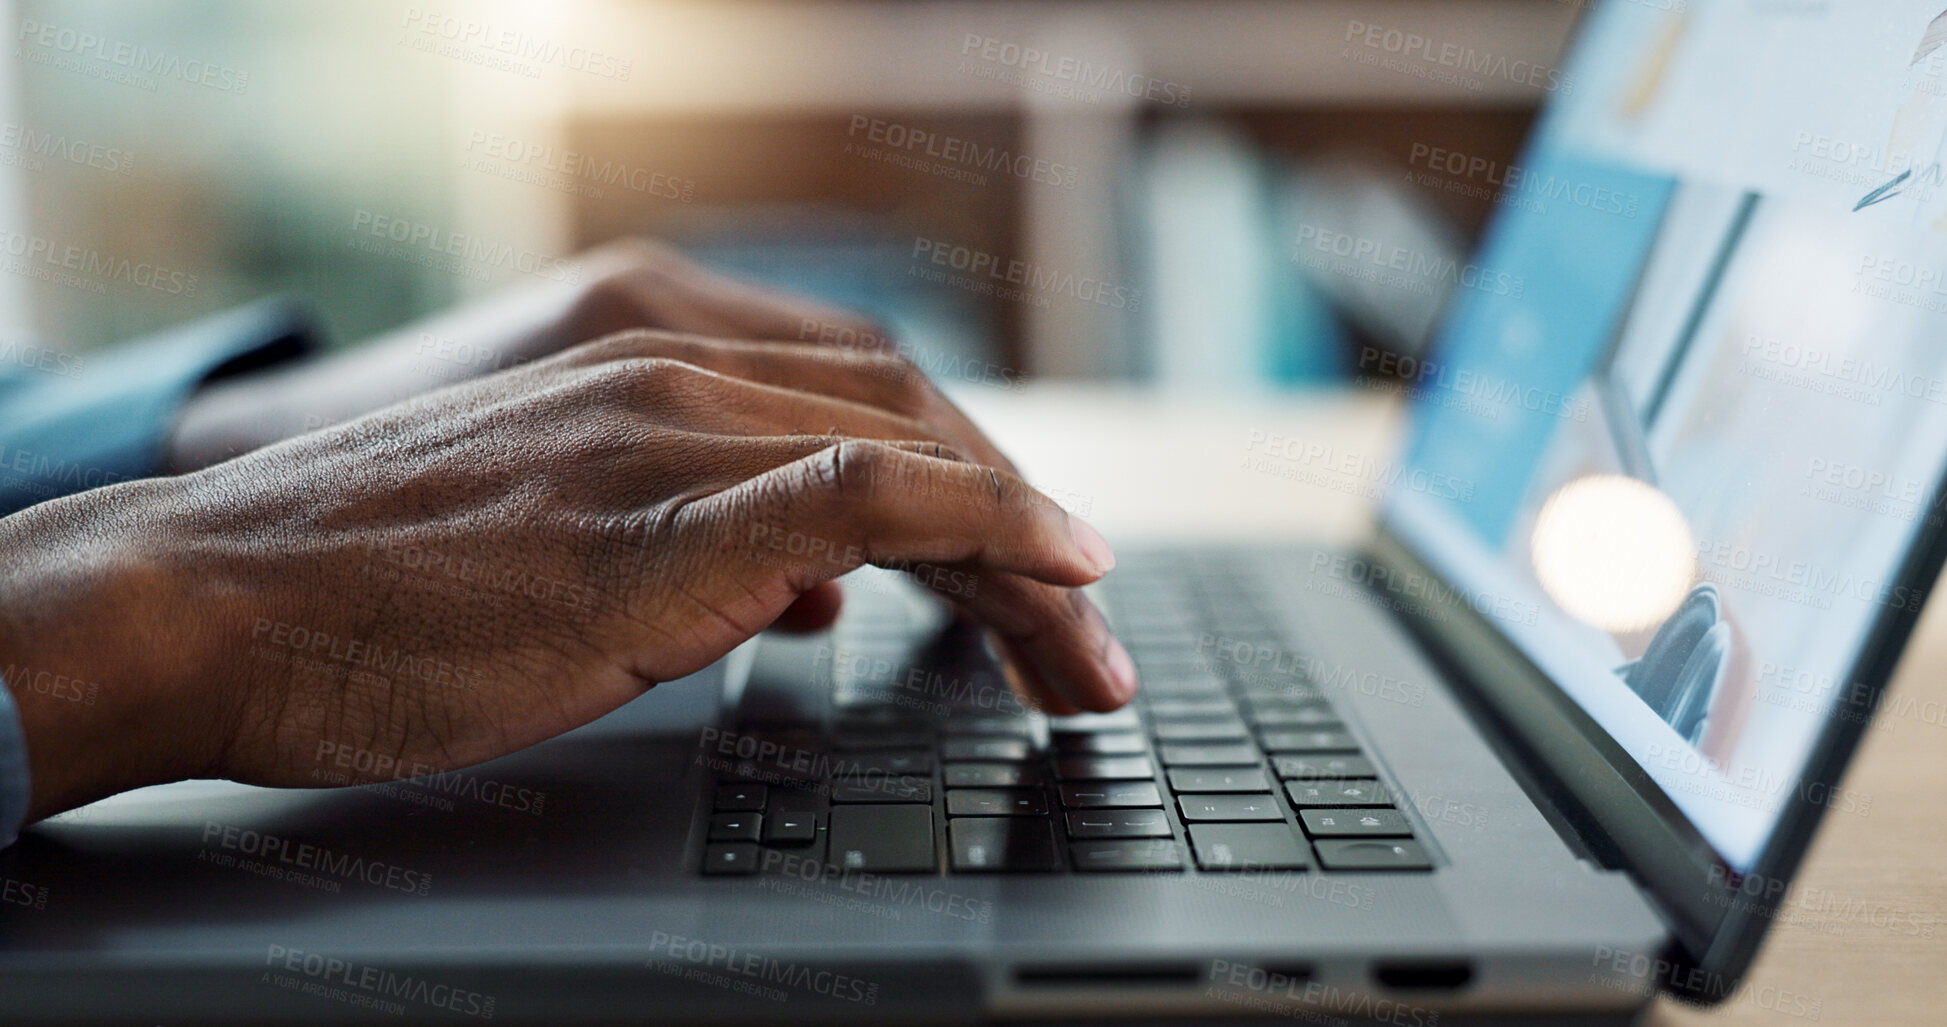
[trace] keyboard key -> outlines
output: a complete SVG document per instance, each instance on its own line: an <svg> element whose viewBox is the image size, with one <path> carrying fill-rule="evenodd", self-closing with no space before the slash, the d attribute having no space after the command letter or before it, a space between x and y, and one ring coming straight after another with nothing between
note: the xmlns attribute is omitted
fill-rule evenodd
<svg viewBox="0 0 1947 1027"><path fill-rule="evenodd" d="M1116 840L1112 841L1086 841L1071 843L1071 851L1076 871L1156 871L1181 870L1182 864L1175 842L1163 840Z"/></svg>
<svg viewBox="0 0 1947 1027"><path fill-rule="evenodd" d="M1254 692L1247 688L1244 700L1247 716L1254 714L1259 715L1279 711L1293 712L1311 709L1327 708L1322 695L1312 690L1285 690L1275 693Z"/></svg>
<svg viewBox="0 0 1947 1027"><path fill-rule="evenodd" d="M940 723L940 732L944 735L954 736L979 735L995 735L1017 737L1030 737L1033 732L1033 722L1027 717L1003 716L997 715L949 718Z"/></svg>
<svg viewBox="0 0 1947 1027"><path fill-rule="evenodd" d="M1394 809L1374 809L1348 808L1344 809L1307 809L1299 812L1307 833L1313 837L1382 836L1412 836L1412 831L1404 815Z"/></svg>
<svg viewBox="0 0 1947 1027"><path fill-rule="evenodd" d="M1180 795L1177 800L1184 821L1270 821L1283 819L1283 811L1271 795Z"/></svg>
<svg viewBox="0 0 1947 1027"><path fill-rule="evenodd" d="M1247 717L1260 728L1291 728L1303 727L1323 729L1338 729L1343 727L1335 710L1324 706L1314 706L1295 709L1279 709L1247 713Z"/></svg>
<svg viewBox="0 0 1947 1027"><path fill-rule="evenodd" d="M762 785L741 783L719 785L715 790L714 809L720 812L747 812L762 811L767 800L767 788Z"/></svg>
<svg viewBox="0 0 1947 1027"><path fill-rule="evenodd" d="M1409 839L1386 840L1326 839L1315 843L1319 859L1325 868L1334 870L1432 870L1432 860L1420 844Z"/></svg>
<svg viewBox="0 0 1947 1027"><path fill-rule="evenodd" d="M1335 779L1376 777L1376 770L1369 760L1359 756L1314 755L1310 756L1276 756L1272 758L1277 773L1281 779Z"/></svg>
<svg viewBox="0 0 1947 1027"><path fill-rule="evenodd" d="M1032 756L1031 744L1025 739L1006 737L983 737L972 736L943 739L940 745L940 756L945 761L985 761L1018 762L1030 760Z"/></svg>
<svg viewBox="0 0 1947 1027"><path fill-rule="evenodd" d="M1051 733L1060 733L1098 731L1126 731L1139 729L1141 725L1134 711L1128 707L1109 713L1088 713L1046 718Z"/></svg>
<svg viewBox="0 0 1947 1027"><path fill-rule="evenodd" d="M932 801L932 784L929 780L909 777L903 778L878 777L832 783L831 801L835 803L928 803Z"/></svg>
<svg viewBox="0 0 1947 1027"><path fill-rule="evenodd" d="M1047 717L1047 732L1052 733L1068 733L1072 731L1135 731L1144 725L1135 715L1135 709L1122 707L1113 713L1076 713L1070 717Z"/></svg>
<svg viewBox="0 0 1947 1027"><path fill-rule="evenodd" d="M1057 777L1062 780L1144 780L1154 778L1154 767L1148 756L1127 756L1123 757L1069 757L1056 759L1055 764Z"/></svg>
<svg viewBox="0 0 1947 1027"><path fill-rule="evenodd" d="M902 776L909 775L930 775L934 768L933 754L928 750L880 751L836 761L842 769L833 776L888 775Z"/></svg>
<svg viewBox="0 0 1947 1027"><path fill-rule="evenodd" d="M766 844L779 846L808 844L816 840L818 817L816 813L805 811L781 811L772 813L765 821L763 828L763 840Z"/></svg>
<svg viewBox="0 0 1947 1027"><path fill-rule="evenodd" d="M955 818L948 823L952 867L955 871L1028 872L1047 872L1061 870L1061 864L1051 823L1046 819L997 818Z"/></svg>
<svg viewBox="0 0 1947 1027"><path fill-rule="evenodd" d="M1049 811L1046 795L1041 789L1016 788L1012 789L954 789L947 792L947 813L952 816L1046 816Z"/></svg>
<svg viewBox="0 0 1947 1027"><path fill-rule="evenodd" d="M712 816L707 840L714 842L756 842L760 836L763 819L761 814L749 812L717 813Z"/></svg>
<svg viewBox="0 0 1947 1027"><path fill-rule="evenodd" d="M1166 744L1159 746L1159 755L1166 766L1254 766L1260 763L1260 755L1254 746L1242 743L1208 745Z"/></svg>
<svg viewBox="0 0 1947 1027"><path fill-rule="evenodd" d="M1302 870L1310 867L1309 846L1303 842L1289 825L1280 824L1197 824L1188 829L1194 853L1199 866L1206 870Z"/></svg>
<svg viewBox="0 0 1947 1027"><path fill-rule="evenodd" d="M702 871L705 875L746 875L756 873L759 867L760 849L754 844L743 842L711 845L706 847Z"/></svg>
<svg viewBox="0 0 1947 1027"><path fill-rule="evenodd" d="M1337 780L1289 781L1285 786L1287 794L1294 805L1301 808L1312 807L1353 807L1389 805L1392 801L1389 791L1383 784L1374 780Z"/></svg>
<svg viewBox="0 0 1947 1027"><path fill-rule="evenodd" d="M1160 742L1206 743L1239 742L1249 740L1248 729L1243 721L1235 718L1198 720L1176 719L1165 721L1160 719L1153 732Z"/></svg>
<svg viewBox="0 0 1947 1027"><path fill-rule="evenodd" d="M943 772L946 788L991 788L1032 786L1044 783L1047 776L1042 766L1026 763L954 763L946 765Z"/></svg>
<svg viewBox="0 0 1947 1027"><path fill-rule="evenodd" d="M916 731L861 730L839 730L831 735L834 750L850 752L872 752L891 749L916 749L931 745L932 739L928 733Z"/></svg>
<svg viewBox="0 0 1947 1027"><path fill-rule="evenodd" d="M1221 679L1209 674L1192 677L1167 677L1150 674L1142 674L1142 688L1149 695L1160 698L1189 698L1218 699L1227 695L1227 687Z"/></svg>
<svg viewBox="0 0 1947 1027"><path fill-rule="evenodd" d="M1067 813L1066 819L1069 836L1078 839L1123 838L1168 838L1174 835L1166 813L1160 809L1125 809Z"/></svg>
<svg viewBox="0 0 1947 1027"><path fill-rule="evenodd" d="M1141 734L1117 732L1093 732L1089 733L1063 733L1054 735L1052 739L1055 751L1067 755L1133 755L1147 752L1147 742Z"/></svg>
<svg viewBox="0 0 1947 1027"><path fill-rule="evenodd" d="M1236 715L1236 706L1227 699L1152 698L1147 704L1151 714L1158 720L1176 717L1227 717Z"/></svg>
<svg viewBox="0 0 1947 1027"><path fill-rule="evenodd" d="M1225 793L1268 792L1272 789L1265 772L1258 768L1175 768L1167 771L1171 790L1181 793Z"/></svg>
<svg viewBox="0 0 1947 1027"><path fill-rule="evenodd" d="M1123 808L1136 807L1160 807L1163 803L1160 792L1152 781L1134 782L1111 782L1076 784L1063 784L1059 786L1063 806L1073 809Z"/></svg>
<svg viewBox="0 0 1947 1027"><path fill-rule="evenodd" d="M936 869L932 809L921 805L855 805L834 807L830 812L829 849L831 862L844 869L886 873L895 872L927 872Z"/></svg>
<svg viewBox="0 0 1947 1027"><path fill-rule="evenodd" d="M1287 730L1266 731L1260 736L1263 749L1271 753L1312 753L1357 752L1360 748L1352 735L1344 730L1330 729L1293 731Z"/></svg>

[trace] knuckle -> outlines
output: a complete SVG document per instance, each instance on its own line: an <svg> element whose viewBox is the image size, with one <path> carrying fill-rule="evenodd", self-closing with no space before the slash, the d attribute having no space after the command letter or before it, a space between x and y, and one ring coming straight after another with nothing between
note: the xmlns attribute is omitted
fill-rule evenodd
<svg viewBox="0 0 1947 1027"><path fill-rule="evenodd" d="M635 356L646 356L658 351L660 341L664 333L651 329L633 328L614 332L577 347L591 358L597 360L617 360Z"/></svg>
<svg viewBox="0 0 1947 1027"><path fill-rule="evenodd" d="M703 373L695 367L667 357L657 356L621 358L603 365L594 375L593 386L598 391L628 402L665 399L699 389Z"/></svg>
<svg viewBox="0 0 1947 1027"><path fill-rule="evenodd" d="M826 472L824 483L829 490L847 499L859 501L867 500L879 494L898 454L896 450L876 441L855 439L845 439L823 451Z"/></svg>

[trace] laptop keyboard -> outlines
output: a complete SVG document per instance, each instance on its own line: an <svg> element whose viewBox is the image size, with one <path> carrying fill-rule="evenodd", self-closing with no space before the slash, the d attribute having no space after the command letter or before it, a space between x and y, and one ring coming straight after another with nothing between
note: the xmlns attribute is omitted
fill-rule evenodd
<svg viewBox="0 0 1947 1027"><path fill-rule="evenodd" d="M1102 605L1137 664L1144 685L1135 703L1115 713L1052 718L1027 709L1013 696L977 629L950 622L940 605L884 576L861 579L875 587L849 589L846 616L814 654L813 678L830 685L831 706L820 715L765 720L762 713L705 735L703 757L718 770L700 872L709 876L801 871L808 864L872 873L1039 873L1287 871L1428 871L1434 865L1368 754L1314 683L1263 604L1218 558L1157 555L1125 563L1099 587Z"/></svg>

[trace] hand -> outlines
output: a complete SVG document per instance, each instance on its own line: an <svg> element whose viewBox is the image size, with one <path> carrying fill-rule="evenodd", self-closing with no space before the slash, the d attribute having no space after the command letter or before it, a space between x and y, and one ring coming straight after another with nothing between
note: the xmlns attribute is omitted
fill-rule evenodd
<svg viewBox="0 0 1947 1027"><path fill-rule="evenodd" d="M11 662L101 684L92 708L19 689L39 818L126 788L197 776L268 785L316 786L320 743L391 758L391 767L455 769L523 748L594 719L654 686L706 667L834 578L860 565L931 564L979 576L979 588L955 597L998 636L1026 699L1055 712L1120 707L1135 691L1134 665L1077 587L1098 578L1114 561L1100 535L1006 471L967 458L981 445L903 360L836 350L629 332L185 476L128 483L40 505L0 522L0 551L24 555L0 567L0 650Z"/></svg>
<svg viewBox="0 0 1947 1027"><path fill-rule="evenodd" d="M166 461L172 472L190 471L322 427L338 424L408 398L544 357L579 343L631 328L650 328L731 338L815 342L823 339L864 351L887 348L886 334L867 319L805 299L752 286L707 270L670 247L641 240L621 240L582 254L570 264L580 272L572 282L545 282L507 291L410 325L334 355L217 382L191 397L172 434Z"/></svg>

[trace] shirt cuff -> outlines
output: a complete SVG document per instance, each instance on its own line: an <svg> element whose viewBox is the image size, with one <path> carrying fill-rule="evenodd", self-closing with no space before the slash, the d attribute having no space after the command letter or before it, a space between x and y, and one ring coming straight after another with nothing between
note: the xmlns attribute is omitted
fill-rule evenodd
<svg viewBox="0 0 1947 1027"><path fill-rule="evenodd" d="M4 681L0 681L0 850L12 845L24 823L31 796L25 737L9 691Z"/></svg>
<svg viewBox="0 0 1947 1027"><path fill-rule="evenodd" d="M69 377L46 376L31 388L0 392L0 517L60 496L158 474L164 466L168 436L187 397L205 381L296 358L320 345L321 336L307 307L280 296L87 355L79 372Z"/></svg>

